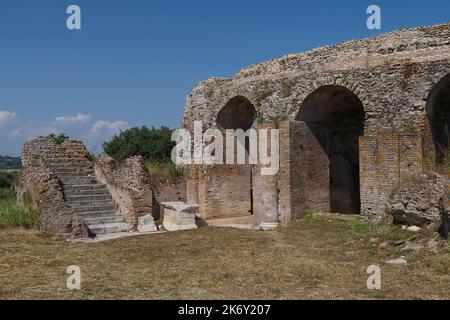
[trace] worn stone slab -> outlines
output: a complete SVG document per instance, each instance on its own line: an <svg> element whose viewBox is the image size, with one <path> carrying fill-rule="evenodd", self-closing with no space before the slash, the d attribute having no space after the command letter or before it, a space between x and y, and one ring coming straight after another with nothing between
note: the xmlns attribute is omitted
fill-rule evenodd
<svg viewBox="0 0 450 320"><path fill-rule="evenodd" d="M157 228L153 217L152 214L148 214L144 216L143 216L138 219L138 228L139 232L156 232L157 230Z"/></svg>
<svg viewBox="0 0 450 320"><path fill-rule="evenodd" d="M181 202L162 202L163 212L163 225L166 230L171 231L179 231L183 230L196 229L198 228L195 221L196 215L198 213L199 207L198 205L192 205Z"/></svg>

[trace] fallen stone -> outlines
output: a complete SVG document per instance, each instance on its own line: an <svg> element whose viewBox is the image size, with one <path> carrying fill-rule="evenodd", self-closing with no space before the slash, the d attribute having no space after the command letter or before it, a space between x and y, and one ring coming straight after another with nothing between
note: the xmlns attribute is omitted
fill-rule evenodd
<svg viewBox="0 0 450 320"><path fill-rule="evenodd" d="M386 264L393 265L406 265L407 263L407 261L403 258L399 258L397 259L389 260L385 262Z"/></svg>
<svg viewBox="0 0 450 320"><path fill-rule="evenodd" d="M388 242L384 242L379 245L379 249L387 249L389 245Z"/></svg>
<svg viewBox="0 0 450 320"><path fill-rule="evenodd" d="M420 227L416 226L413 226L409 227L405 230L412 232L418 232L422 229Z"/></svg>
<svg viewBox="0 0 450 320"><path fill-rule="evenodd" d="M410 179L392 195L388 203L387 212L392 215L397 223L402 223L422 227L430 223L435 222L440 220L439 200L444 196L447 191L447 187L446 178L435 174L429 176L424 175Z"/></svg>
<svg viewBox="0 0 450 320"><path fill-rule="evenodd" d="M404 250L411 251L421 251L424 247L424 246L419 244L413 243L407 243L405 247L404 246Z"/></svg>
<svg viewBox="0 0 450 320"><path fill-rule="evenodd" d="M138 219L138 231L141 232L154 232L158 231L158 230L155 224L152 214L148 214L144 216L143 216Z"/></svg>

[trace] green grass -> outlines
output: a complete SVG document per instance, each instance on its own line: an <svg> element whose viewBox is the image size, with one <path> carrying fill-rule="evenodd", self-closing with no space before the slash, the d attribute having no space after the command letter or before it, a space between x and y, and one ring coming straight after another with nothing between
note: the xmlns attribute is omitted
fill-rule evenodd
<svg viewBox="0 0 450 320"><path fill-rule="evenodd" d="M444 255L437 260L434 265L434 271L435 271L440 274L445 275L450 275L450 255Z"/></svg>
<svg viewBox="0 0 450 320"><path fill-rule="evenodd" d="M29 229L34 228L39 226L39 218L37 214L29 210L23 204L17 204L13 190L5 189L0 189L0 228L10 228L21 227Z"/></svg>

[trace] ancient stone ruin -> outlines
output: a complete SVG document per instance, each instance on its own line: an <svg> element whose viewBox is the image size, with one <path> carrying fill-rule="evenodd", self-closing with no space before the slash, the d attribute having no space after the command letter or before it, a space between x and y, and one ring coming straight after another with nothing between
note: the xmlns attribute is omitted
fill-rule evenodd
<svg viewBox="0 0 450 320"><path fill-rule="evenodd" d="M47 137L40 137L26 143L23 149L22 156L23 168L17 189L18 199L23 199L26 194L30 194L41 217L43 230L49 233L66 237L81 238L125 232L137 229L139 218L152 213L152 193L148 183L148 175L143 167L142 160L139 156L128 159L125 166L118 168L112 159L106 156L102 156L96 161L80 141L67 140L60 144ZM146 223L151 225L150 230L157 231L154 222L147 219Z"/></svg>
<svg viewBox="0 0 450 320"><path fill-rule="evenodd" d="M280 130L280 171L275 175L262 175L263 165L189 165L186 169L186 193L179 191L171 198L164 187L152 189L142 158L134 157L121 164L104 155L94 160L81 142L69 140L57 145L51 138L40 137L25 144L22 155L23 169L18 189L19 199L29 194L41 215L44 230L73 237L82 237L131 231L156 231L155 221L169 230L183 230L205 225L234 226L272 230L280 224L289 224L312 212L329 212L361 215L366 221L375 222L382 220L388 208L398 222L420 224L439 218L438 201L448 200L450 142L450 24L402 30L363 40L350 41L254 65L244 69L231 78L213 78L197 84L186 100L183 127L193 133L195 121L201 121L204 129L216 128L223 132L228 129L249 129L253 127ZM423 180L423 190L415 184L401 185L403 181L415 181L410 177L423 177L431 175L437 178Z"/></svg>
<svg viewBox="0 0 450 320"><path fill-rule="evenodd" d="M289 55L277 60L257 64L243 69L232 78L212 78L196 85L186 101L183 126L193 133L195 121L201 121L204 129L249 129L257 123L271 123L280 130L280 171L276 177L263 177L251 165L190 165L187 186L187 203L199 205L200 216L206 224L225 223L249 223L272 227L279 223L288 224L310 213L318 211L359 214L368 221L380 221L385 214L389 197L398 184L409 176L416 176L444 168L444 178L448 178L450 111L450 23L433 26L401 30L363 40L350 41L298 54Z"/></svg>

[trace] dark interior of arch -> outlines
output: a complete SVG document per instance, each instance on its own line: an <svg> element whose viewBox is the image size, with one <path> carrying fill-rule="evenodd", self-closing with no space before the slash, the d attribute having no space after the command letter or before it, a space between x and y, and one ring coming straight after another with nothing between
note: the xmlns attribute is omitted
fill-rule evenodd
<svg viewBox="0 0 450 320"><path fill-rule="evenodd" d="M297 120L304 121L319 142L329 159L329 170L330 208L332 212L356 214L360 213L360 190L359 167L359 137L363 135L365 118L363 105L359 98L351 91L344 87L331 85L321 87L309 95L302 104Z"/></svg>
<svg viewBox="0 0 450 320"><path fill-rule="evenodd" d="M220 129L240 129L247 130L251 128L255 120L256 116L256 111L254 107L250 101L246 98L242 96L236 96L228 101L226 105L222 108L218 114L216 122Z"/></svg>
<svg viewBox="0 0 450 320"><path fill-rule="evenodd" d="M429 117L431 125L436 153L436 160L438 165L448 164L450 160L450 74L434 87L429 98Z"/></svg>

